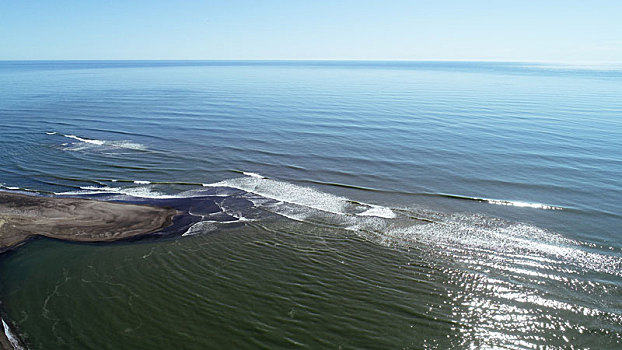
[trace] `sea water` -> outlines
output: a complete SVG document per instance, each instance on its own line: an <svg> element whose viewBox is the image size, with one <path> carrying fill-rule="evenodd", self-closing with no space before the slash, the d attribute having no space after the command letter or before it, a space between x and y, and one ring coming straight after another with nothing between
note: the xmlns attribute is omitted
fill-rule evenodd
<svg viewBox="0 0 622 350"><path fill-rule="evenodd" d="M107 349L302 348L384 349L389 348L619 348L622 344L622 103L622 67L610 66L569 66L549 64L485 62L87 61L0 62L0 184L3 190L115 200L150 201L210 196L231 219L223 221L199 212L196 225L174 235L137 242L86 245L39 239L0 257L0 297L3 322L30 349L77 348Z"/></svg>

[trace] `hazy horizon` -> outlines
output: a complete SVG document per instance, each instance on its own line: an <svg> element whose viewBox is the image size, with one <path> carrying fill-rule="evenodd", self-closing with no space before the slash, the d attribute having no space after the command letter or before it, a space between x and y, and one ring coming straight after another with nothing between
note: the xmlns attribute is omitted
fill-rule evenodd
<svg viewBox="0 0 622 350"><path fill-rule="evenodd" d="M622 67L622 61L564 61L542 60L504 60L482 59L328 59L316 58L312 59L302 58L298 59L294 58L288 59L275 58L257 59L239 59L235 58L227 59L176 59L174 58L166 59L153 58L147 59L48 59L0 59L0 62L258 62L342 62L365 62L376 63L380 62L395 63L439 63L443 62L450 63L477 63L536 64L544 64L554 66L587 67L591 66L600 67Z"/></svg>
<svg viewBox="0 0 622 350"><path fill-rule="evenodd" d="M622 27L618 19L622 6L621 2L602 0L589 3L578 1L551 1L544 3L520 3L509 1L473 1L466 4L457 0L427 1L396 0L389 4L375 0L301 3L275 0L268 1L236 0L225 3L210 1L149 2L144 0L130 2L114 1L104 4L92 1L76 2L61 0L54 2L21 1L0 3L0 39L4 45L0 60L281 60L456 61L543 62L586 64L622 62Z"/></svg>

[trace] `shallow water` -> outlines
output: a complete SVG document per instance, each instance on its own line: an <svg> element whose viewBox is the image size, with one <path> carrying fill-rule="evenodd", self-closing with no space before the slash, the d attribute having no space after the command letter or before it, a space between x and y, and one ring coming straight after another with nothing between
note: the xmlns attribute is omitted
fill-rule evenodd
<svg viewBox="0 0 622 350"><path fill-rule="evenodd" d="M30 348L184 348L338 348L521 348L534 346L616 348L622 345L622 217L620 213L622 161L622 69L592 69L513 63L375 62L0 62L0 182L5 189L138 201L216 195L219 208L238 220L223 222L205 213L195 213L203 221L174 237L109 245L80 245L40 239L0 258L0 298L5 319Z"/></svg>

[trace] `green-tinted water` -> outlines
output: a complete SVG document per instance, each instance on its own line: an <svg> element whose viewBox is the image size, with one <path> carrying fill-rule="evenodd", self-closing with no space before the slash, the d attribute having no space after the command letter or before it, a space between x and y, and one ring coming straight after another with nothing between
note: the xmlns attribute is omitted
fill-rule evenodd
<svg viewBox="0 0 622 350"><path fill-rule="evenodd" d="M133 245L121 244L100 246L71 244L40 240L3 259L0 272L6 310L33 349L69 348L117 349L224 348L285 348L301 345L312 348L368 348L421 347L425 338L442 339L456 334L448 314L451 310L442 272L419 252L385 248L345 233L315 229L301 225L289 225L267 230L259 225L249 225L211 234L193 236L171 241Z"/></svg>
<svg viewBox="0 0 622 350"><path fill-rule="evenodd" d="M392 348L459 348L512 345L519 348L524 340L534 344L565 347L569 343L580 346L616 347L620 340L615 308L605 314L592 306L616 305L621 288L610 289L614 294L600 301L583 299L572 294L600 289L574 271L561 272L561 277L547 277L547 261L533 261L534 271L507 260L520 260L517 256L496 257L485 263L480 262L483 251L472 250L462 257L458 251L447 253L425 244L419 247L387 247L334 227L326 227L282 219L264 223L250 223L210 233L151 243L85 245L39 240L3 258L0 271L5 310L31 349L74 348L108 349L303 348L381 349Z"/></svg>

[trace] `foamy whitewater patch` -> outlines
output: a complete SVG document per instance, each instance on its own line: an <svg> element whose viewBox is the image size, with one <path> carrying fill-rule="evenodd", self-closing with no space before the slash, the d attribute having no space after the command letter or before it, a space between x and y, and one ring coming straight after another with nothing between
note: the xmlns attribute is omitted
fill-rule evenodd
<svg viewBox="0 0 622 350"><path fill-rule="evenodd" d="M81 142L97 145L103 145L105 142L106 141L93 139L82 138L75 135L63 135L64 137L77 140Z"/></svg>
<svg viewBox="0 0 622 350"><path fill-rule="evenodd" d="M375 205L371 205L370 204L371 208L361 213L356 214L362 216L372 216L384 218L395 218L396 214L390 209L386 207Z"/></svg>
<svg viewBox="0 0 622 350"><path fill-rule="evenodd" d="M56 192L55 195L64 195L68 196L73 195L84 195L107 194L117 194L123 196L142 198L159 199L174 198L178 198L181 196L172 195L168 195L154 190L151 186L131 187L122 188L118 187L111 187L105 186L101 187L97 186L83 186L77 191Z"/></svg>
<svg viewBox="0 0 622 350"><path fill-rule="evenodd" d="M560 206L556 206L547 204L519 201L505 200L466 196L449 194L440 194L440 196L451 198L476 201L497 205L512 206L526 208L530 208L548 210L564 210L564 208Z"/></svg>
<svg viewBox="0 0 622 350"><path fill-rule="evenodd" d="M253 177L261 179L267 179L267 178L259 174L250 172L243 172L241 173L247 176Z"/></svg>
<svg viewBox="0 0 622 350"><path fill-rule="evenodd" d="M529 208L549 210L561 210L564 208L545 204L538 203L534 203L518 201L497 200L493 199L483 199L481 200L491 204L511 206Z"/></svg>
<svg viewBox="0 0 622 350"><path fill-rule="evenodd" d="M15 186L8 186L4 184L0 184L0 189L3 190L16 191L34 193L49 193L49 192L37 190Z"/></svg>
<svg viewBox="0 0 622 350"><path fill-rule="evenodd" d="M313 189L284 182L266 179L262 177L249 176L249 177L236 178L227 180L212 184L207 184L204 186L231 187L236 188L244 191L254 193L263 197L304 206L315 209L335 213L344 213L348 202L346 198L336 196L331 194L323 193Z"/></svg>
<svg viewBox="0 0 622 350"><path fill-rule="evenodd" d="M217 227L213 221L201 221L191 226L190 226L186 232L182 234L182 238L183 237L189 236L201 233L206 233L211 232L217 230Z"/></svg>
<svg viewBox="0 0 622 350"><path fill-rule="evenodd" d="M292 204L335 214L358 215L370 216L395 217L395 215L389 208L361 203L356 203L346 198L327 193L311 188L297 185L282 181L272 180L258 174L252 173L245 173L246 177L230 179L211 184L204 184L205 187L230 187L239 189L243 191L256 194L262 197Z"/></svg>
<svg viewBox="0 0 622 350"><path fill-rule="evenodd" d="M125 149L136 150L148 150L144 145L125 140L101 140L88 138L70 134L63 134L56 132L46 132L47 135L57 135L77 141L78 142L63 143L62 146L69 150L74 151L97 150L104 150L102 151L111 150Z"/></svg>

